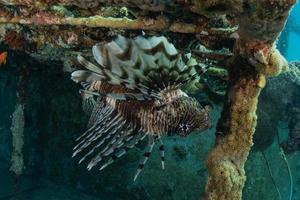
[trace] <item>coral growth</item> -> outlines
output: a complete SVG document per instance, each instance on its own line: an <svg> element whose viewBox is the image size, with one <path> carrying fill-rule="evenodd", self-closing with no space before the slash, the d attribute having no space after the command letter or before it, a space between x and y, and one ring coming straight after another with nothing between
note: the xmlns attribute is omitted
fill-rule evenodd
<svg viewBox="0 0 300 200"><path fill-rule="evenodd" d="M300 62L292 62L291 64L290 62L289 69L290 69L288 73L286 73L286 76L288 76L287 78L289 79L295 84L299 86L300 86Z"/></svg>
<svg viewBox="0 0 300 200"><path fill-rule="evenodd" d="M289 136L288 140L282 143L281 145L285 152L289 154L300 150L300 107L295 107L288 109L290 110L291 120L289 124Z"/></svg>
<svg viewBox="0 0 300 200"><path fill-rule="evenodd" d="M9 31L5 36L4 40L4 44L8 45L11 49L18 50L23 50L31 52L32 51L35 49L35 44L32 43L28 41L24 38L22 34L15 31Z"/></svg>
<svg viewBox="0 0 300 200"><path fill-rule="evenodd" d="M292 153L296 151L300 151L300 105L299 101L300 93L300 63L298 62L294 62L290 64L290 68L289 72L285 74L285 78L289 80L293 85L295 87L290 89L291 95L288 96L291 97L287 100L286 111L288 114L289 120L290 118L288 129L289 127L289 138L281 144L281 145L286 153Z"/></svg>
<svg viewBox="0 0 300 200"><path fill-rule="evenodd" d="M274 43L282 28L288 15L288 11L294 2L289 1L285 3L285 7L280 7L276 4L271 4L266 7L265 2L253 2L248 7L256 6L256 12L247 13L240 18L239 38L235 45L234 51L235 55L229 71L230 75L229 85L230 85L227 95L227 103L226 103L217 127L217 140L216 145L208 157L207 162L208 168L210 173L206 190L205 199L242 199L242 189L246 179L244 169L244 165L253 144L252 139L255 129L257 117L256 116L256 111L258 99L261 89L266 85L266 77L272 75L276 75L287 68L287 63L283 57L274 48ZM258 14L265 9L270 9L280 13L281 19L274 15L261 16ZM263 23L270 23L266 28L258 31L256 27ZM276 27L267 28L276 23Z"/></svg>

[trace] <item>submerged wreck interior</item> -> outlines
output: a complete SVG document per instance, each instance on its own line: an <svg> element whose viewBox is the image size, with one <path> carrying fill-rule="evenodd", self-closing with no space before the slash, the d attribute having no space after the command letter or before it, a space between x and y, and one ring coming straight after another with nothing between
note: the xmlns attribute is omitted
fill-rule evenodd
<svg viewBox="0 0 300 200"><path fill-rule="evenodd" d="M8 55L6 64L0 65L0 174L5 174L0 182L0 199L8 199L22 195L30 199L46 199L41 196L34 198L30 196L38 191L52 193L43 186L55 183L53 191L69 194L61 199L173 199L205 199L210 200L231 199L275 199L283 197L300 196L299 191L293 185L300 185L300 176L295 174L300 167L299 154L294 154L288 163L286 154L298 151L300 147L299 142L300 106L295 99L299 98L300 73L299 63L289 63L277 49L277 39L283 29L295 0L139 0L0 0L0 53L6 51ZM118 161L109 168L102 171L86 171L84 167L78 165L71 157L75 138L84 130L87 117L82 110L78 86L70 80L70 73L79 67L76 57L79 53L87 57L91 57L91 48L96 42L109 41L118 35L133 37L140 35L164 35L183 53L191 53L198 61L211 65L207 73L185 88L189 93L193 93L199 100L213 106L213 128L200 135L194 134L185 139L175 137L166 139L166 168L163 172L160 168L159 159L152 159L137 182L132 182L132 176L139 160L143 147L138 148ZM286 125L290 128L288 135L286 128L278 134L277 127ZM281 119L292 117L290 123ZM60 199L51 194L48 199ZM68 189L61 189L56 185L63 185ZM82 193L73 196L78 190ZM270 162L266 157L272 157Z"/></svg>

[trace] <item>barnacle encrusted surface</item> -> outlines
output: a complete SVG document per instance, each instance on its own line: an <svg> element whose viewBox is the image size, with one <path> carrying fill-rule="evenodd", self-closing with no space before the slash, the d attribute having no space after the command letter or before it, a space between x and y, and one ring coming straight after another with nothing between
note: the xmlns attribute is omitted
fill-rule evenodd
<svg viewBox="0 0 300 200"><path fill-rule="evenodd" d="M94 8L104 3L108 4L113 2L113 3L121 5L134 6L136 6L142 9L149 10L157 11L162 10L164 9L165 5L171 3L171 0L154 0L156 1L142 0L137 1L135 0L113 0L115 1L109 0L111 1L103 0L72 0L68 1L68 4L73 4L78 6L82 8Z"/></svg>

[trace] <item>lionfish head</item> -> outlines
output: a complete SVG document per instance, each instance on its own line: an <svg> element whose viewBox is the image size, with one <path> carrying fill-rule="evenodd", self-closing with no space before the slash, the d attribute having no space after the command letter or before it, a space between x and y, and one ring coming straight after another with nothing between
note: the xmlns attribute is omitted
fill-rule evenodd
<svg viewBox="0 0 300 200"><path fill-rule="evenodd" d="M184 137L188 135L193 132L201 132L211 127L211 123L210 119L209 114L211 110L210 106L208 106L202 107L199 102L195 99L190 97L185 98L181 100L182 105L183 109L182 110L180 109L178 113L179 117L179 122L175 130L175 133L180 136Z"/></svg>

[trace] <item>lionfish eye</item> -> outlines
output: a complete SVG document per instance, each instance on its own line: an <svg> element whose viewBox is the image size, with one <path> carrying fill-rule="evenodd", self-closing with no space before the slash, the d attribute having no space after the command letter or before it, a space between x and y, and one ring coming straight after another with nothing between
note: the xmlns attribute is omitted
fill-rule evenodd
<svg viewBox="0 0 300 200"><path fill-rule="evenodd" d="M180 133L179 134L183 136L185 136L189 133L191 129L191 125L188 123L181 123L180 125L179 123Z"/></svg>

